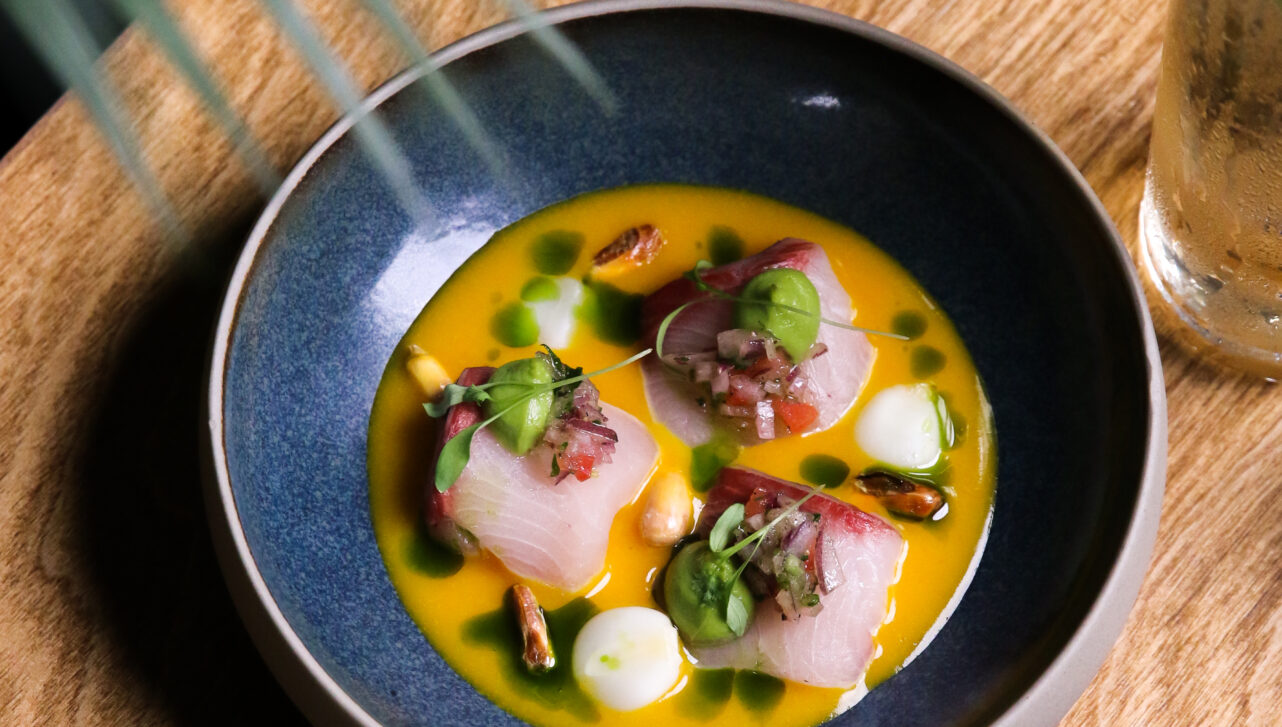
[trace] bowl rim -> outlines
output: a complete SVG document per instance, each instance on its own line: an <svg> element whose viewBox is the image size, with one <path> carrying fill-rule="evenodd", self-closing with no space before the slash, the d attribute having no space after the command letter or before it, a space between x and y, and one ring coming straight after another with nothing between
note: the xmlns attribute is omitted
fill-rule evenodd
<svg viewBox="0 0 1282 727"><path fill-rule="evenodd" d="M848 33L902 54L942 74L984 100L1031 138L1074 185L1107 236L1114 263L1120 266L1143 333L1149 404L1146 445L1139 490L1126 531L1108 574L1085 615L1063 647L1026 690L992 721L1002 727L1057 724L1082 694L1118 639L1140 590L1154 547L1165 486L1167 431L1165 386L1155 332L1134 264L1105 208L1078 169L1044 132L1035 126L1006 98L961 66L910 40L869 23L823 9L775 0L589 0L533 14L532 19L539 27L608 14L661 9L721 9L789 18ZM246 629L279 683L312 722L379 726L379 722L334 680L307 649L274 600L255 561L240 522L227 465L222 411L227 358L242 296L257 257L279 212L317 160L363 116L426 74L471 53L525 34L529 28L522 20L510 19L462 38L431 53L426 64L411 66L390 78L327 129L299 159L261 212L233 269L217 321L207 373L208 391L201 442L205 472L205 508L221 571Z"/></svg>

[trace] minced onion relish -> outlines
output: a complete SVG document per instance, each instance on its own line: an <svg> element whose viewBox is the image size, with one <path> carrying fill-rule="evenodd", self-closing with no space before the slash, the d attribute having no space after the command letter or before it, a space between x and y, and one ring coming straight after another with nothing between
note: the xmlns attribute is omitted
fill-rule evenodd
<svg viewBox="0 0 1282 727"><path fill-rule="evenodd" d="M467 366L494 365L534 354L535 343L510 345L491 334L490 319L505 307L524 302L519 292L534 277L586 276L593 253L627 229L647 222L659 228L670 242L651 264L613 279L592 282L571 344L557 353L587 371L602 368L636 352L639 332L628 322L641 297L707 258L717 265L755 253L782 237L799 237L822 244L857 310L854 324L913 336L913 341L870 340L879 353L866 389L844 420L823 433L781 439L743 450L723 441L694 452L651 421L636 366L600 379L601 400L630 412L650 427L661 448L658 474L675 470L695 482L702 466L712 473L727 460L797 482L807 482L805 462L814 455L834 458L848 467L852 476L875 464L854 445L853 423L871 394L893 385L919 383L912 367L913 351L926 345L942 354L942 366L925 379L947 394L950 414L968 425L958 447L950 451L949 514L942 521L919 526L893 521L909 544L899 579L892 591L891 618L875 636L879 652L866 677L870 687L892 675L936 624L970 566L988 521L994 491L991 419L971 360L950 322L933 301L898 264L856 233L812 214L764 198L729 190L660 184L611 190L579 197L526 218L500 232L439 291L411 327L389 364L373 405L369 446L370 502L375 533L391 578L409 613L445 660L493 701L525 720L538 725L593 724L591 711L550 702L545 690L511 675L508 648L481 634L485 616L499 609L513 578L492 556L461 561L425 541L418 521L433 425L422 413L420 395L404 371L402 353L410 342L435 355L453 376ZM634 712L617 714L595 707L601 722L624 725L743 724L814 725L826 719L837 706L840 690L811 688L748 672L697 670L684 666L684 686L671 697ZM533 586L540 603L550 612L583 615L568 605L585 603L597 610L626 606L655 606L649 591L669 552L644 544L637 527L646 498L645 492L614 518L606 576L576 595ZM849 479L823 491L884 517L875 500L858 492ZM564 262L580 237L582 242L566 270ZM406 674L407 683L430 675Z"/></svg>

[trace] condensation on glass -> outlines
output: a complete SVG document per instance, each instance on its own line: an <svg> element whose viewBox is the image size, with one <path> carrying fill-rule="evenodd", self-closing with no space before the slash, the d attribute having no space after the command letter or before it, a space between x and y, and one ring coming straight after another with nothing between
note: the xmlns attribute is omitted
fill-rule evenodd
<svg viewBox="0 0 1282 727"><path fill-rule="evenodd" d="M1271 377L1282 375L1282 0L1172 0L1159 79L1146 188L1140 214L1141 246L1152 283L1202 342Z"/></svg>

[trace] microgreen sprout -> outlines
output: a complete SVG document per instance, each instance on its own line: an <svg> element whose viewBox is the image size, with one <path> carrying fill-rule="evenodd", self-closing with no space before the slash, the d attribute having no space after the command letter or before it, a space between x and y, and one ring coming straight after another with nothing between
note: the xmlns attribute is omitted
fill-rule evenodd
<svg viewBox="0 0 1282 727"><path fill-rule="evenodd" d="M514 382L490 383L468 386L448 385L438 401L424 404L424 409L430 417L439 418L445 415L451 406L464 402L483 402L492 399L486 390L496 385L508 387L525 386L530 390L502 410L482 421L465 428L447 441L442 449L436 465L434 484L438 492L446 492L458 478L470 459L470 445L475 434L518 406L523 404L535 396L583 381L627 366L650 354L653 349L646 349L622 361L591 373L578 373L547 384L538 384ZM563 374L582 370L567 367L548 349L555 367Z"/></svg>
<svg viewBox="0 0 1282 727"><path fill-rule="evenodd" d="M730 505L718 518L709 536L709 549L719 558L728 559L751 544L756 543L752 553L739 566L725 589L727 596L725 611L726 623L737 636L742 636L747 627L747 614L741 603L728 595L760 548L761 541L769 531L806 502L819 493L819 489L811 489L808 493L788 506L775 518L733 545L729 545L729 539L734 530L744 521L745 507L741 502Z"/></svg>
<svg viewBox="0 0 1282 727"><path fill-rule="evenodd" d="M685 303L679 306L669 313L662 321L658 329L656 337L656 354L662 361L663 357L663 344L665 340L667 331L670 325L681 312L695 304L707 299L697 299Z"/></svg>

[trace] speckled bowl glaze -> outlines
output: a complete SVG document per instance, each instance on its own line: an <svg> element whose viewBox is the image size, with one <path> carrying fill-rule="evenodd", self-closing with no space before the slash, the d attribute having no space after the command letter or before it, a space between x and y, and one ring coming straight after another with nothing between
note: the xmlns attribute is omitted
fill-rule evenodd
<svg viewBox="0 0 1282 727"><path fill-rule="evenodd" d="M384 570L370 524L365 466L368 413L384 364L413 317L450 273L494 231L544 206L584 192L631 183L685 182L747 189L814 211L864 233L905 265L946 308L972 352L992 400L1000 450L996 508L986 553L954 616L923 654L835 722L851 725L1053 724L1081 693L1121 629L1148 563L1163 489L1166 433L1162 379L1154 337L1128 257L1089 187L1059 152L992 90L948 62L890 33L823 11L772 2L667 3L622 0L570 6L546 14L591 61L619 102L610 116L515 24L497 26L448 47L435 57L507 159L508 178L497 179L408 71L368 100L399 143L434 209L434 224L413 224L347 133L353 119L343 119L304 157L262 215L235 270L216 335L209 390L210 516L228 582L256 641L288 691L311 718L322 723L508 725L518 721L491 704L442 661L407 615Z"/></svg>

